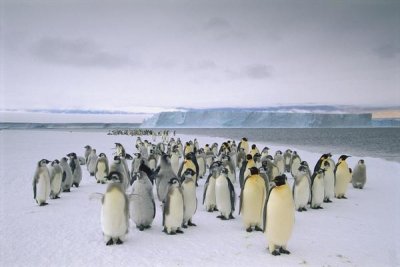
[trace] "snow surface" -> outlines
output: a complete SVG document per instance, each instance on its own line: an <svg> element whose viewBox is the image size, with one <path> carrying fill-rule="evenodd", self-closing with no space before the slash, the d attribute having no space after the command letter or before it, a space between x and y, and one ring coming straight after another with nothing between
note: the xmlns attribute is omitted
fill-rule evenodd
<svg viewBox="0 0 400 267"><path fill-rule="evenodd" d="M400 164L374 158L364 157L367 167L367 183L364 190L355 190L349 183L348 200L335 200L332 204L323 204L324 210L311 210L296 214L295 229L287 247L293 254L275 257L267 252L267 244L264 234L258 232L246 233L237 209L234 220L222 221L216 218L217 213L208 213L201 204L204 180L200 180L200 185L197 189L199 205L193 221L198 226L186 229L184 234L171 236L162 233L162 215L158 199L156 217L151 230L140 232L132 225L126 242L122 245L106 246L102 237L100 222L101 203L97 200L89 200L89 195L94 192L104 193L106 185L97 184L83 167L83 182L78 189L73 188L71 193L61 193L61 199L48 201L48 206L40 207L33 201L32 179L37 161L43 158L51 160L62 157L73 151L82 156L85 145L89 144L96 148L98 153L105 152L108 157L112 157L114 142L121 142L129 153L133 152L135 137L121 136L109 136L104 132L28 131L0 131L0 145L1 179L3 183L0 187L0 266L399 266L399 182ZM300 156L313 167L320 154L299 151ZM196 136L201 146L214 142L220 143L226 139ZM273 153L278 149L287 149L269 144L256 143L259 148L268 145ZM353 168L359 158L349 158L349 166ZM180 136L183 141L195 138L192 136ZM334 155L335 160L340 155Z"/></svg>

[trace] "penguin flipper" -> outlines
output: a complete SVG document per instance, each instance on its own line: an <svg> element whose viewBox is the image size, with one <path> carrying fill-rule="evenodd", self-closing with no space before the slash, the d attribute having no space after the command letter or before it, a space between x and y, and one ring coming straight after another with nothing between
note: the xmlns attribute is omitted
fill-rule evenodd
<svg viewBox="0 0 400 267"><path fill-rule="evenodd" d="M239 216L241 213L243 198L243 192L245 187L246 181L249 179L245 179L244 184L243 182L243 187L241 188L240 199L239 212Z"/></svg>
<svg viewBox="0 0 400 267"><path fill-rule="evenodd" d="M204 185L203 200L202 204L204 205L205 200L206 196L207 189L209 184L209 181L212 175L213 174L209 174L209 175Z"/></svg>
<svg viewBox="0 0 400 267"><path fill-rule="evenodd" d="M233 184L232 183L229 178L226 178L228 183L228 186L230 193L231 207L233 212L235 209L235 204L236 196Z"/></svg>
<svg viewBox="0 0 400 267"><path fill-rule="evenodd" d="M67 173L66 175L66 171L63 171L62 178L62 182L64 183L66 179Z"/></svg>
<svg viewBox="0 0 400 267"><path fill-rule="evenodd" d="M153 220L155 218L156 210L156 208L154 198L152 198L153 212Z"/></svg>
<svg viewBox="0 0 400 267"><path fill-rule="evenodd" d="M268 195L265 200L263 212L263 232L265 232L266 231L267 217L268 216L267 211L267 207L269 199L270 196L272 191L275 187L276 186L272 186L270 190L269 191Z"/></svg>

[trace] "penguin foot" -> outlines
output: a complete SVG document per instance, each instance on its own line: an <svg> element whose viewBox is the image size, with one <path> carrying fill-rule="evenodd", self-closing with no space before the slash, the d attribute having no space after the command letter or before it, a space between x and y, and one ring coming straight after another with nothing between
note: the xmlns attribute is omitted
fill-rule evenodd
<svg viewBox="0 0 400 267"><path fill-rule="evenodd" d="M198 226L195 224L190 221L188 222L188 226Z"/></svg>
<svg viewBox="0 0 400 267"><path fill-rule="evenodd" d="M284 254L290 254L290 251L287 250L281 247L279 250L279 253Z"/></svg>
<svg viewBox="0 0 400 267"><path fill-rule="evenodd" d="M177 234L183 234L184 232L182 230L178 229L176 231Z"/></svg>
<svg viewBox="0 0 400 267"><path fill-rule="evenodd" d="M165 232L169 235L176 235L176 232L172 232L172 231L169 233Z"/></svg>
<svg viewBox="0 0 400 267"><path fill-rule="evenodd" d="M94 176L94 173L90 173L90 176Z"/></svg>
<svg viewBox="0 0 400 267"><path fill-rule="evenodd" d="M347 199L347 197L346 196L342 196L342 199Z"/></svg>
<svg viewBox="0 0 400 267"><path fill-rule="evenodd" d="M209 209L206 211L212 213L213 211L213 209Z"/></svg>
<svg viewBox="0 0 400 267"><path fill-rule="evenodd" d="M142 231L146 228L142 225L136 227L141 231Z"/></svg>
<svg viewBox="0 0 400 267"><path fill-rule="evenodd" d="M182 228L187 229L189 227L186 225L182 225Z"/></svg>
<svg viewBox="0 0 400 267"><path fill-rule="evenodd" d="M223 215L219 215L215 217L221 219L225 217Z"/></svg>
<svg viewBox="0 0 400 267"><path fill-rule="evenodd" d="M255 231L258 231L263 232L263 229L259 228L261 227L255 226Z"/></svg>
<svg viewBox="0 0 400 267"><path fill-rule="evenodd" d="M322 209L324 208L320 206L318 207L316 208L318 209Z"/></svg>
<svg viewBox="0 0 400 267"><path fill-rule="evenodd" d="M38 206L45 206L49 204L45 202L43 203L42 203Z"/></svg>
<svg viewBox="0 0 400 267"><path fill-rule="evenodd" d="M165 227L164 228L162 231L163 232L167 234L168 234L168 233Z"/></svg>
<svg viewBox="0 0 400 267"><path fill-rule="evenodd" d="M143 227L146 229L150 229L151 227L151 225L147 225Z"/></svg>
<svg viewBox="0 0 400 267"><path fill-rule="evenodd" d="M274 256L278 256L281 255L279 251L278 250L274 250L271 254Z"/></svg>
<svg viewBox="0 0 400 267"><path fill-rule="evenodd" d="M246 229L246 232L252 232L254 230L250 227Z"/></svg>
<svg viewBox="0 0 400 267"><path fill-rule="evenodd" d="M106 246L109 246L114 244L112 237L106 244Z"/></svg>
<svg viewBox="0 0 400 267"><path fill-rule="evenodd" d="M320 209L317 207L310 207L313 209Z"/></svg>
<svg viewBox="0 0 400 267"><path fill-rule="evenodd" d="M331 203L332 201L328 199L326 199L322 202L327 203Z"/></svg>
<svg viewBox="0 0 400 267"><path fill-rule="evenodd" d="M123 244L123 241L122 241L118 238L116 242L117 245L119 245Z"/></svg>
<svg viewBox="0 0 400 267"><path fill-rule="evenodd" d="M229 219L235 219L235 218L231 213L229 216Z"/></svg>
<svg viewBox="0 0 400 267"><path fill-rule="evenodd" d="M304 210L301 208L300 208L296 211L301 212Z"/></svg>
<svg viewBox="0 0 400 267"><path fill-rule="evenodd" d="M98 179L97 181L98 185L100 182Z"/></svg>
<svg viewBox="0 0 400 267"><path fill-rule="evenodd" d="M219 211L215 206L213 210L214 211Z"/></svg>
<svg viewBox="0 0 400 267"><path fill-rule="evenodd" d="M307 211L307 209L306 208L302 208L302 211Z"/></svg>
<svg viewBox="0 0 400 267"><path fill-rule="evenodd" d="M66 189L64 190L62 191L64 192L71 192L70 189Z"/></svg>
<svg viewBox="0 0 400 267"><path fill-rule="evenodd" d="M60 199L60 197L59 196L55 196L55 199Z"/></svg>

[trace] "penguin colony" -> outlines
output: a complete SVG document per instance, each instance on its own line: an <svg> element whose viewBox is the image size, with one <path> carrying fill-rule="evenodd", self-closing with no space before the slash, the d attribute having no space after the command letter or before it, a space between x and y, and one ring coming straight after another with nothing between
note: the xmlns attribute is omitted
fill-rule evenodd
<svg viewBox="0 0 400 267"><path fill-rule="evenodd" d="M152 188L156 190L157 200L162 204L162 220L163 232L169 235L182 234L185 228L197 226L194 222L200 202L204 211L219 213L216 217L224 221L234 219L235 201L239 201L239 214L242 218L244 230L248 232L256 231L263 232L267 241L269 252L273 255L290 254L287 245L293 231L295 212L307 212L307 208L322 209L324 204L332 202L333 198L345 199L349 182L357 189L363 189L366 182L366 165L363 159L359 160L353 171L348 166L346 159L351 156L341 154L336 164L329 153L321 155L312 172L307 162L302 161L298 152L287 149L284 153L278 149L273 158L269 153L269 147L264 147L261 152L254 143L251 147L247 138L243 138L238 144L230 140L219 145L215 143L201 147L196 139L184 143L178 138L170 137L169 131L164 131L159 133L162 140L158 143L152 143L138 136L133 145L137 151L131 156L120 143L115 143L115 152L109 160L105 153L97 153L96 149L89 145L84 146L83 156L79 156L74 152L69 153L64 157L50 161L42 158L37 164L32 183L34 199L39 206L47 205L48 198L59 199L63 193L69 193L72 187L78 188L82 180L82 165L97 184L107 184L105 193L93 193L89 198L101 200L101 227L106 245L123 244L128 234L130 220L141 231L150 229L156 214L156 203ZM203 199L197 200L196 193L199 179L205 179ZM288 182L288 172L294 180L292 189ZM238 182L241 191L237 197L234 186Z"/></svg>

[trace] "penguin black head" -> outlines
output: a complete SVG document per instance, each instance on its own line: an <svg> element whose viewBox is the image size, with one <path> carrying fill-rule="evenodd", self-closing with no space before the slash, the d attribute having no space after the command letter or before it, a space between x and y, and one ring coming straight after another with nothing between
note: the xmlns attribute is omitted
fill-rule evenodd
<svg viewBox="0 0 400 267"><path fill-rule="evenodd" d="M205 147L209 147L209 144L206 144Z"/></svg>
<svg viewBox="0 0 400 267"><path fill-rule="evenodd" d="M275 154L276 155L282 155L282 151L281 150L277 150Z"/></svg>
<svg viewBox="0 0 400 267"><path fill-rule="evenodd" d="M133 160L133 158L130 154L126 154L125 157L125 159L129 160Z"/></svg>
<svg viewBox="0 0 400 267"><path fill-rule="evenodd" d="M121 162L121 160L120 156L114 156L114 161L119 162Z"/></svg>
<svg viewBox="0 0 400 267"><path fill-rule="evenodd" d="M359 164L364 164L366 162L362 159L360 159L359 162Z"/></svg>
<svg viewBox="0 0 400 267"><path fill-rule="evenodd" d="M106 178L108 178L106 179L112 182L121 182L122 179L121 178L122 176L120 172L115 171L110 173L109 174Z"/></svg>
<svg viewBox="0 0 400 267"><path fill-rule="evenodd" d="M303 165L299 165L301 166L297 169L301 172L307 172L307 168Z"/></svg>
<svg viewBox="0 0 400 267"><path fill-rule="evenodd" d="M267 155L266 158L272 161L273 159L274 158L270 155Z"/></svg>
<svg viewBox="0 0 400 267"><path fill-rule="evenodd" d="M255 153L253 159L254 157L254 160L262 158L260 157L262 156L258 153Z"/></svg>
<svg viewBox="0 0 400 267"><path fill-rule="evenodd" d="M303 161L299 164L303 166L309 167L308 163L305 161Z"/></svg>
<svg viewBox="0 0 400 267"><path fill-rule="evenodd" d="M62 157L61 159L62 161L66 161L69 160L65 157Z"/></svg>
<svg viewBox="0 0 400 267"><path fill-rule="evenodd" d="M187 154L186 153L185 159L190 160L194 159L193 158L193 153L191 152Z"/></svg>
<svg viewBox="0 0 400 267"><path fill-rule="evenodd" d="M77 157L76 153L72 152L68 154L67 155L67 156L73 159L76 159Z"/></svg>
<svg viewBox="0 0 400 267"><path fill-rule="evenodd" d="M50 161L46 159L41 159L38 163L39 168L40 166L44 166L48 164L49 162L50 164Z"/></svg>
<svg viewBox="0 0 400 267"><path fill-rule="evenodd" d="M330 163L327 161L324 162L324 167L328 167L326 168L330 167Z"/></svg>
<svg viewBox="0 0 400 267"><path fill-rule="evenodd" d="M56 159L51 162L51 166L53 166L60 163L59 160Z"/></svg>
<svg viewBox="0 0 400 267"><path fill-rule="evenodd" d="M220 161L215 161L217 162L213 162L210 167L210 169L217 168L221 166L222 164L222 162Z"/></svg>
<svg viewBox="0 0 400 267"><path fill-rule="evenodd" d="M245 137L243 137L242 140L246 142L249 140Z"/></svg>
<svg viewBox="0 0 400 267"><path fill-rule="evenodd" d="M252 155L250 154L248 154L247 153L246 158L248 161L253 159Z"/></svg>
<svg viewBox="0 0 400 267"><path fill-rule="evenodd" d="M134 153L134 155L138 158L142 157L141 156L141 153Z"/></svg>
<svg viewBox="0 0 400 267"><path fill-rule="evenodd" d="M248 170L250 170L251 175L255 175L259 174L259 169L256 167L252 167Z"/></svg>
<svg viewBox="0 0 400 267"><path fill-rule="evenodd" d="M287 149L286 152L288 153L292 153L292 150L291 149Z"/></svg>
<svg viewBox="0 0 400 267"><path fill-rule="evenodd" d="M115 143L116 147L120 147L123 146L119 143Z"/></svg>
<svg viewBox="0 0 400 267"><path fill-rule="evenodd" d="M184 177L190 177L194 176L196 172L194 170L190 168L189 168L187 169L186 169L184 173Z"/></svg>
<svg viewBox="0 0 400 267"><path fill-rule="evenodd" d="M108 158L107 157L105 153L100 153L99 156L100 157Z"/></svg>
<svg viewBox="0 0 400 267"><path fill-rule="evenodd" d="M256 145L254 143L251 147L252 149L256 149Z"/></svg>
<svg viewBox="0 0 400 267"><path fill-rule="evenodd" d="M264 147L263 150L264 151L268 151L270 149L268 147Z"/></svg>
<svg viewBox="0 0 400 267"><path fill-rule="evenodd" d="M87 145L83 148L88 149L92 148L91 147L90 145Z"/></svg>
<svg viewBox="0 0 400 267"><path fill-rule="evenodd" d="M281 174L283 175L276 176L273 180L273 181L276 185L277 186L281 186L285 184L286 182L286 180L287 178L285 174Z"/></svg>
<svg viewBox="0 0 400 267"><path fill-rule="evenodd" d="M353 170L352 172L352 168L349 168L350 175L351 173L352 175Z"/></svg>
<svg viewBox="0 0 400 267"><path fill-rule="evenodd" d="M174 177L170 179L168 183L171 185L178 185L179 187L180 183L179 180L175 177Z"/></svg>
<svg viewBox="0 0 400 267"><path fill-rule="evenodd" d="M329 157L328 154L324 154L322 155L321 155L320 159L323 160L328 158Z"/></svg>
<svg viewBox="0 0 400 267"><path fill-rule="evenodd" d="M293 151L292 155L293 153L293 155L297 155L297 151Z"/></svg>
<svg viewBox="0 0 400 267"><path fill-rule="evenodd" d="M345 155L341 155L338 160L339 161L344 161L348 158L352 156Z"/></svg>
<svg viewBox="0 0 400 267"><path fill-rule="evenodd" d="M222 168L221 173L226 174L230 173L228 172L230 171L226 168Z"/></svg>

